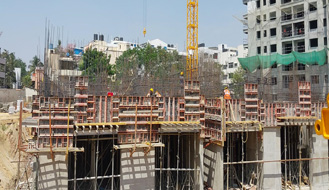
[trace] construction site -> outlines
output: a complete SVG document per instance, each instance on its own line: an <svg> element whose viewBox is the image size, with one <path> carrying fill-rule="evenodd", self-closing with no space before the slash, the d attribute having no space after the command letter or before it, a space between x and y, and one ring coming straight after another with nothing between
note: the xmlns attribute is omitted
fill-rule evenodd
<svg viewBox="0 0 329 190"><path fill-rule="evenodd" d="M42 79L37 83L38 95L33 95L31 117L22 116L22 104L19 118L17 148L20 154L25 154L24 158L18 157L18 179L14 182L16 189L63 189L86 190L93 189L130 190L162 190L166 189L225 190L287 189L294 190L327 190L329 186L329 135L325 112L328 107L325 90L314 98L312 83L309 79L288 81L292 84L280 98L273 98L273 88L264 86L266 76L273 65L266 68L254 59L240 60L241 64L248 72L248 79L239 84L243 90L243 97L238 99L224 98L223 87L220 76L222 72L216 68L216 63L199 62L198 41L198 0L187 0L187 33L185 65L181 72L174 73L163 80L146 76L125 76L123 82L114 89L115 82L106 75L99 75L92 79L77 72L63 75L55 71L52 50L46 48ZM150 88L158 90L162 95L147 95ZM46 39L46 47L49 46L49 35ZM327 49L324 61L328 64ZM298 57L291 62L297 65ZM71 60L65 59L65 66ZM251 66L257 72L249 71Z"/></svg>

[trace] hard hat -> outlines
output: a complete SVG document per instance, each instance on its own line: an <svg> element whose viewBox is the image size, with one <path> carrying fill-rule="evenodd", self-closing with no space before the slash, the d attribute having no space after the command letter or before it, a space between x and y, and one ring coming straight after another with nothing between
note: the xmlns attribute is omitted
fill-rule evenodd
<svg viewBox="0 0 329 190"><path fill-rule="evenodd" d="M228 89L228 87L223 88L226 89Z"/></svg>
<svg viewBox="0 0 329 190"><path fill-rule="evenodd" d="M151 89L149 90L153 92L153 88L149 88Z"/></svg>
<svg viewBox="0 0 329 190"><path fill-rule="evenodd" d="M185 72L181 72L180 75L183 75L184 73Z"/></svg>

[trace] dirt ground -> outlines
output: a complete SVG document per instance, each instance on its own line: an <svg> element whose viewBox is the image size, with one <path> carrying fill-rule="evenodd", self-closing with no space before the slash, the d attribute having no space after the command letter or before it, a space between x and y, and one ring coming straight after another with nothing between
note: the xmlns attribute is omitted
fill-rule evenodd
<svg viewBox="0 0 329 190"><path fill-rule="evenodd" d="M17 166L18 156L18 149L17 145L18 143L18 139L19 113L12 114L4 113L0 113L0 189L15 189L15 183L17 172ZM26 141L28 133L23 126L23 133L22 137L23 141L22 142ZM21 152L21 160L26 161L27 159L27 154ZM29 113L23 113L23 119L24 119L32 115ZM21 162L21 169L25 168L26 162Z"/></svg>

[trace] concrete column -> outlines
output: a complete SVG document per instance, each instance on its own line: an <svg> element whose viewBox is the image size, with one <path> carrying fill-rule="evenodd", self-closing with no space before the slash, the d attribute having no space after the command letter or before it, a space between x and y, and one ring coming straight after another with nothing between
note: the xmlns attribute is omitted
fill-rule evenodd
<svg viewBox="0 0 329 190"><path fill-rule="evenodd" d="M203 149L204 143L204 139L199 139L199 189L203 190L202 189L205 187L203 186L204 180L204 164L203 166L204 162L204 147Z"/></svg>
<svg viewBox="0 0 329 190"><path fill-rule="evenodd" d="M120 188L122 190L134 190L136 189L151 190L155 189L155 150L151 150L145 157L143 150L136 150L131 158L129 149L122 149L121 152L121 165Z"/></svg>
<svg viewBox="0 0 329 190"><path fill-rule="evenodd" d="M313 189L322 190L327 190L329 186L329 181L328 183L329 178L328 171L329 171L328 166L328 160L326 159L323 159L319 160L311 160L310 163L310 181ZM315 134L313 129L312 139L312 143L313 145L311 148L312 152L311 153L311 158L321 158L328 157L328 140L324 139L323 136L319 136Z"/></svg>
<svg viewBox="0 0 329 190"><path fill-rule="evenodd" d="M50 153L39 153L39 165L38 170L39 168L38 175L38 190L50 190L54 189L59 190L64 190L68 189L68 169L67 167L68 163L65 159L65 153L58 153L54 154L54 162L52 159Z"/></svg>
<svg viewBox="0 0 329 190"><path fill-rule="evenodd" d="M91 143L91 163L90 172L90 176L94 177L95 175L95 170L96 158L95 160L96 152L96 143L97 142L93 141ZM92 186L96 187L97 180L94 180L93 183L94 185Z"/></svg>
<svg viewBox="0 0 329 190"><path fill-rule="evenodd" d="M275 160L280 160L281 158L281 151L280 144L281 146L280 135L280 128L273 128L265 127L264 130L263 142L264 150L263 157L264 161ZM281 166L280 162L273 162L271 163L264 163L263 170L263 187L262 189L266 190L270 190L274 189L278 190L282 189L281 180Z"/></svg>
<svg viewBox="0 0 329 190"><path fill-rule="evenodd" d="M210 144L205 150L204 148L204 181L209 185L213 187L213 189L224 189L224 183L223 154L223 147L214 144Z"/></svg>

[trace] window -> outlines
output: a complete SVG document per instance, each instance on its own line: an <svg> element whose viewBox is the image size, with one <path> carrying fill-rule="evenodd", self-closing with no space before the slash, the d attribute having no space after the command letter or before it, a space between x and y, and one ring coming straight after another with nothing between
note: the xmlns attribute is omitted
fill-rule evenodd
<svg viewBox="0 0 329 190"><path fill-rule="evenodd" d="M264 46L264 53L267 53L267 46Z"/></svg>
<svg viewBox="0 0 329 190"><path fill-rule="evenodd" d="M227 69L227 65L223 65L223 69Z"/></svg>
<svg viewBox="0 0 329 190"><path fill-rule="evenodd" d="M213 55L213 59L218 59L218 53L214 53Z"/></svg>
<svg viewBox="0 0 329 190"><path fill-rule="evenodd" d="M238 65L237 63L234 63L234 66L235 68L239 66Z"/></svg>
<svg viewBox="0 0 329 190"><path fill-rule="evenodd" d="M264 14L263 17L263 21L266 21L267 19L266 14Z"/></svg>
<svg viewBox="0 0 329 190"><path fill-rule="evenodd" d="M263 4L265 7L266 3L267 0L263 0Z"/></svg>
<svg viewBox="0 0 329 190"><path fill-rule="evenodd" d="M298 70L305 70L305 65L304 64L300 64L299 62L298 66Z"/></svg>
<svg viewBox="0 0 329 190"><path fill-rule="evenodd" d="M327 46L327 37L324 37L324 45Z"/></svg>
<svg viewBox="0 0 329 190"><path fill-rule="evenodd" d="M262 31L265 33L263 34L265 38L266 36L267 38L267 30Z"/></svg>
<svg viewBox="0 0 329 190"><path fill-rule="evenodd" d="M323 26L326 27L327 25L327 19L325 17L323 20Z"/></svg>
<svg viewBox="0 0 329 190"><path fill-rule="evenodd" d="M256 21L259 25L261 22L261 18L259 14L256 18Z"/></svg>
<svg viewBox="0 0 329 190"><path fill-rule="evenodd" d="M257 47L257 54L261 54L261 47L259 47L261 46Z"/></svg>
<svg viewBox="0 0 329 190"><path fill-rule="evenodd" d="M271 80L271 84L273 85L277 85L277 78L276 77L272 77Z"/></svg>
<svg viewBox="0 0 329 190"><path fill-rule="evenodd" d="M257 39L260 39L261 37L261 32L259 31L257 31Z"/></svg>
<svg viewBox="0 0 329 190"><path fill-rule="evenodd" d="M233 73L229 73L229 77L230 79L233 78Z"/></svg>
<svg viewBox="0 0 329 190"><path fill-rule="evenodd" d="M276 2L276 0L270 0L270 5L277 3Z"/></svg>
<svg viewBox="0 0 329 190"><path fill-rule="evenodd" d="M277 68L277 63L276 62L270 67L274 69L275 68Z"/></svg>
<svg viewBox="0 0 329 190"><path fill-rule="evenodd" d="M257 0L256 3L256 7L259 8L260 8L260 0Z"/></svg>
<svg viewBox="0 0 329 190"><path fill-rule="evenodd" d="M310 30L314 30L317 29L317 20L313 20L309 22L310 28Z"/></svg>
<svg viewBox="0 0 329 190"><path fill-rule="evenodd" d="M270 20L275 20L276 18L276 12L274 11L275 12L271 12L269 18L270 16Z"/></svg>
<svg viewBox="0 0 329 190"><path fill-rule="evenodd" d="M314 84L319 84L319 75L312 75L311 78L311 83Z"/></svg>
<svg viewBox="0 0 329 190"><path fill-rule="evenodd" d="M282 82L283 86L281 87L285 88L289 88L290 81L291 83L293 80L293 76L284 75L283 77L282 75Z"/></svg>
<svg viewBox="0 0 329 190"><path fill-rule="evenodd" d="M271 28L270 31L270 36L272 37L276 36L276 28Z"/></svg>
<svg viewBox="0 0 329 190"><path fill-rule="evenodd" d="M229 68L233 68L233 62L230 62L229 64Z"/></svg>
<svg viewBox="0 0 329 190"><path fill-rule="evenodd" d="M270 52L273 53L277 52L277 45L276 44L272 44L270 47Z"/></svg>
<svg viewBox="0 0 329 190"><path fill-rule="evenodd" d="M318 47L318 39L316 38L312 39L310 39L310 47Z"/></svg>
<svg viewBox="0 0 329 190"><path fill-rule="evenodd" d="M282 71L292 71L293 69L293 64L288 64L290 65L282 65Z"/></svg>
<svg viewBox="0 0 329 190"><path fill-rule="evenodd" d="M297 76L298 78L299 83L300 82L304 82L306 80L305 75L299 75Z"/></svg>
<svg viewBox="0 0 329 190"><path fill-rule="evenodd" d="M309 3L309 11L312 12L317 10L317 2L311 2L313 3Z"/></svg>

